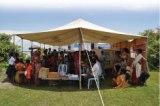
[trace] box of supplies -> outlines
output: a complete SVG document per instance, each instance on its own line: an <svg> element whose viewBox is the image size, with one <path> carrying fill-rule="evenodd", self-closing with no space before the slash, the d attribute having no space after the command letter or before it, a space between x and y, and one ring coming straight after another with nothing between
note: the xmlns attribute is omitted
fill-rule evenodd
<svg viewBox="0 0 160 106"><path fill-rule="evenodd" d="M48 74L48 78L46 79L56 80L60 80L61 78L58 72L49 72Z"/></svg>
<svg viewBox="0 0 160 106"><path fill-rule="evenodd" d="M41 67L43 68L40 68L39 72L38 77L42 79L46 79L48 77L49 69L50 68Z"/></svg>

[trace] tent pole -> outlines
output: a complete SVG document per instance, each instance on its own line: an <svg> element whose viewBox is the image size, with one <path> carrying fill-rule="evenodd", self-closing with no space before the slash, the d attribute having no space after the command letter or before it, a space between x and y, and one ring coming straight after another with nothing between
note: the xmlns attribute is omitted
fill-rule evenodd
<svg viewBox="0 0 160 106"><path fill-rule="evenodd" d="M39 47L41 48L41 43L39 43Z"/></svg>
<svg viewBox="0 0 160 106"><path fill-rule="evenodd" d="M82 43L80 43L79 47L80 45L79 50L79 89L82 89L82 83L81 80L82 82L81 77L81 55L82 47Z"/></svg>
<svg viewBox="0 0 160 106"><path fill-rule="evenodd" d="M45 43L44 45L44 50L45 48Z"/></svg>
<svg viewBox="0 0 160 106"><path fill-rule="evenodd" d="M82 89L82 82L81 69L81 54L83 41L82 37L83 35L81 28L79 28L80 36L80 41L79 54L79 89Z"/></svg>
<svg viewBox="0 0 160 106"><path fill-rule="evenodd" d="M13 44L15 48L15 35L13 35Z"/></svg>
<svg viewBox="0 0 160 106"><path fill-rule="evenodd" d="M21 39L21 43L22 49L22 55L23 53L23 39Z"/></svg>
<svg viewBox="0 0 160 106"><path fill-rule="evenodd" d="M31 49L33 46L33 42L31 40Z"/></svg>
<svg viewBox="0 0 160 106"><path fill-rule="evenodd" d="M17 36L13 34L12 36L13 38L13 48L15 51L16 46L15 41L15 36Z"/></svg>
<svg viewBox="0 0 160 106"><path fill-rule="evenodd" d="M31 45L31 50L30 54L31 56L31 60L32 60L33 48L33 41L30 41Z"/></svg>
<svg viewBox="0 0 160 106"><path fill-rule="evenodd" d="M40 48L42 48L42 44L40 42Z"/></svg>

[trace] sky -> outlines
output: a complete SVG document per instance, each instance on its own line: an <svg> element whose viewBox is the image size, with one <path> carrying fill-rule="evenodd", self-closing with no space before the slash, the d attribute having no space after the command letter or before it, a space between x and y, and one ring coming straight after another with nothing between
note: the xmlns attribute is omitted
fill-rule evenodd
<svg viewBox="0 0 160 106"><path fill-rule="evenodd" d="M82 18L95 24L105 27L123 32L127 32L131 33L136 34L143 31L143 30L158 27L158 20L159 16L158 5L158 0L0 0L0 30L3 31L29 31L41 31L54 28L68 23L79 18Z"/></svg>
<svg viewBox="0 0 160 106"><path fill-rule="evenodd" d="M158 0L0 0L0 32L8 32L6 31L15 32L33 32L42 31L58 27L68 23L79 18L82 18L88 21L93 23L104 27L122 32L137 34L147 29L153 29L159 26L159 5Z"/></svg>

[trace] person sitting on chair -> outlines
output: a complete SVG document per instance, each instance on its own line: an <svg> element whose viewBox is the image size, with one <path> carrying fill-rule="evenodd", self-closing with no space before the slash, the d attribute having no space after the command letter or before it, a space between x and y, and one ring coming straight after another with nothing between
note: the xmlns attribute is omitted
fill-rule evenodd
<svg viewBox="0 0 160 106"><path fill-rule="evenodd" d="M93 78L98 79L99 79L99 78L102 74L102 68L100 62L99 63L98 59L94 58L91 60L92 64L91 62L92 66L91 69L92 69L88 74L87 72L87 76L84 78L88 81L87 82L91 79ZM97 83L99 86L99 82L98 84L99 80Z"/></svg>
<svg viewBox="0 0 160 106"><path fill-rule="evenodd" d="M102 73L102 68L100 62L99 63L98 59L94 58L92 61L93 67L92 66L92 71L91 75L97 77L101 75Z"/></svg>

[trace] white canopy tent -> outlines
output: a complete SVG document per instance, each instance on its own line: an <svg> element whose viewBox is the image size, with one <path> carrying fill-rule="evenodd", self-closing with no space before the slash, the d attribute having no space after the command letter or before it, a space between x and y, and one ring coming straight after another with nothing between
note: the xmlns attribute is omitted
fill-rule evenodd
<svg viewBox="0 0 160 106"><path fill-rule="evenodd" d="M17 34L20 38L41 43L46 44L57 46L68 45L74 43L80 43L79 58L79 63L81 63L81 55L82 45L84 42L87 43L107 43L114 44L120 42L131 40L141 37L143 36L141 36L129 34L124 33L108 29L91 23L86 21L82 19L78 19L64 26L49 30L41 32L31 33ZM81 74L80 74L79 85L81 90ZM81 72L81 64L79 64L79 73L82 73Z"/></svg>
<svg viewBox="0 0 160 106"><path fill-rule="evenodd" d="M112 44L125 41L134 39L142 36L135 35L131 34L128 34L112 30L96 25L86 21L82 19L78 19L64 26L49 30L40 32L30 33L18 34L18 35L20 38L45 44L60 46L64 45L68 45L74 43L80 43L81 39L82 40L80 36L83 34L83 42L90 43L108 43Z"/></svg>

